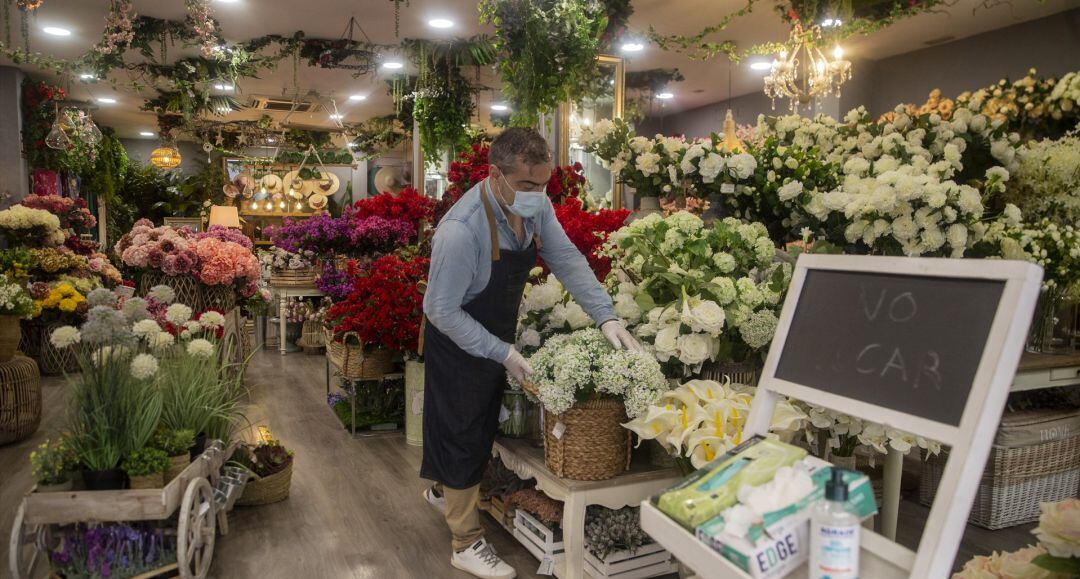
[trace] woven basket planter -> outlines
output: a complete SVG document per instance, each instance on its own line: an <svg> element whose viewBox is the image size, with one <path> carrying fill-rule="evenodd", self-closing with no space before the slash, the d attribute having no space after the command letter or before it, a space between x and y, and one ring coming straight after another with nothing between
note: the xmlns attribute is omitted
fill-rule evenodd
<svg viewBox="0 0 1080 579"><path fill-rule="evenodd" d="M1055 502L1075 497L1080 486L1080 435L1071 435L1044 443L1015 447L1008 447L997 444L993 446L979 485L969 517L970 523L993 530L1039 520L1041 502ZM920 482L920 502L926 505L932 504L943 475L949 451L943 450L938 455L927 457Z"/></svg>
<svg viewBox="0 0 1080 579"><path fill-rule="evenodd" d="M40 424L42 409L42 398L38 368L34 360L23 356L19 356L0 364L0 444L7 444L25 439L34 433Z"/></svg>
<svg viewBox="0 0 1080 579"><path fill-rule="evenodd" d="M226 313L230 312L236 307L237 299L237 294L235 289L231 286L218 286L202 286L200 307L195 311L203 311L211 309L216 309Z"/></svg>
<svg viewBox="0 0 1080 579"><path fill-rule="evenodd" d="M259 477L252 472L251 478L247 483L241 496L235 504L241 506L256 506L270 504L284 500L288 497L290 491L294 460L292 460L282 471L266 477Z"/></svg>
<svg viewBox="0 0 1080 579"><path fill-rule="evenodd" d="M139 476L129 477L129 489L152 489L163 488L163 473L154 473L154 474Z"/></svg>
<svg viewBox="0 0 1080 579"><path fill-rule="evenodd" d="M701 379L723 382L729 379L732 383L756 386L760 375L761 363L757 361L750 361L746 362L706 362L702 367L700 374Z"/></svg>
<svg viewBox="0 0 1080 579"><path fill-rule="evenodd" d="M189 465L191 461L190 454L186 453L170 457L170 464L164 473L164 483L167 484L182 473Z"/></svg>
<svg viewBox="0 0 1080 579"><path fill-rule="evenodd" d="M617 476L628 469L631 456L629 431L621 425L628 420L623 403L613 400L606 399L577 403L561 415L553 415L545 412L545 430L544 453L547 467L559 477L575 480L604 480ZM562 431L560 436L555 435L556 427Z"/></svg>
<svg viewBox="0 0 1080 579"><path fill-rule="evenodd" d="M315 349L324 347L326 344L324 331L321 322L314 320L306 320L303 324L301 337L297 344L306 349Z"/></svg>
<svg viewBox="0 0 1080 579"><path fill-rule="evenodd" d="M69 324L54 322L43 324L32 321L23 321L21 325L22 332L20 346L23 353L32 358L37 362L38 369L42 375L54 375L79 371L78 361L70 349L58 349L51 343L50 336L56 328Z"/></svg>
<svg viewBox="0 0 1080 579"><path fill-rule="evenodd" d="M310 267L299 269L273 269L270 276L270 285L280 287L310 287L314 285L316 276L316 272L314 268Z"/></svg>
<svg viewBox="0 0 1080 579"><path fill-rule="evenodd" d="M0 363L5 362L13 358L18 348L21 338L21 332L20 317L11 315L0 315Z"/></svg>
<svg viewBox="0 0 1080 579"><path fill-rule="evenodd" d="M146 296L151 288L158 285L165 285L173 289L176 295L175 301L190 306L195 312L204 311L202 290L204 286L192 275L184 275L170 276L158 271L149 271L144 273L140 279L139 288L139 296Z"/></svg>
<svg viewBox="0 0 1080 579"><path fill-rule="evenodd" d="M395 369L394 364L395 352L379 348L365 348L360 344L348 340L356 335L351 333L345 335L342 341L335 340L332 336L326 336L326 354L330 362L338 368L344 378L350 380L380 380L387 374L392 373Z"/></svg>

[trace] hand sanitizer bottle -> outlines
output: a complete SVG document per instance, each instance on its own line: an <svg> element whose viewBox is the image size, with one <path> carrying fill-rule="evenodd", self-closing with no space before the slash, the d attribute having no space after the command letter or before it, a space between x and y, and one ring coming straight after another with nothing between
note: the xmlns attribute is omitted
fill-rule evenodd
<svg viewBox="0 0 1080 579"><path fill-rule="evenodd" d="M826 483L824 500L815 505L811 513L809 578L814 579L857 579L859 567L860 539L860 523L858 517L848 510L846 504L848 489L843 479L843 469L833 467L832 478Z"/></svg>

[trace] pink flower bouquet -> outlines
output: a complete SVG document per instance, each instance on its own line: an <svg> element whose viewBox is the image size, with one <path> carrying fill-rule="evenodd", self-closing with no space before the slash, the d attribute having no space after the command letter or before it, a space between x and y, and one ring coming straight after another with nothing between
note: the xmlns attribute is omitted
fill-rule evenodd
<svg viewBox="0 0 1080 579"><path fill-rule="evenodd" d="M150 269L159 270L170 276L196 273L199 257L195 250L195 241L186 229L177 229L166 226L155 228L149 220L141 219L135 223L132 230L119 239L114 248L125 265L133 268L146 270Z"/></svg>
<svg viewBox="0 0 1080 579"><path fill-rule="evenodd" d="M216 285L238 285L242 295L249 296L255 289L255 284L260 278L260 269L258 261L250 249L232 241L225 241L209 235L196 241L194 245L198 260L196 275L203 284L211 286Z"/></svg>

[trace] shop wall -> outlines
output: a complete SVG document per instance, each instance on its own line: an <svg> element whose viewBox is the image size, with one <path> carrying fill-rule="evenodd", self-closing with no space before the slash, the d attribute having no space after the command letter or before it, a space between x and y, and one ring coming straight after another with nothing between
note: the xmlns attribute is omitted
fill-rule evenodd
<svg viewBox="0 0 1080 579"><path fill-rule="evenodd" d="M1023 23L940 45L875 61L855 61L853 79L844 84L841 98L825 99L817 110L809 109L800 112L810 115L820 112L837 117L860 105L866 106L873 115L880 115L902 102L921 104L933 88L940 88L946 96L989 85L1004 77L1019 78L1034 66L1042 75L1058 75L1080 69L1080 8L1048 17ZM786 103L777 102L775 111L762 91L671 115L649 117L639 124L639 133L649 135L659 132L674 135L682 134L689 138L702 137L722 129L725 111L730 107L738 124L753 124L759 114L783 114L787 112Z"/></svg>
<svg viewBox="0 0 1080 579"><path fill-rule="evenodd" d="M5 206L22 198L29 192L29 181L27 167L22 155L21 134L22 127L20 102L21 86L24 75L20 70L10 67L0 67L0 143L4 144L0 150L0 194L7 194L11 197L6 201L0 201L0 206Z"/></svg>

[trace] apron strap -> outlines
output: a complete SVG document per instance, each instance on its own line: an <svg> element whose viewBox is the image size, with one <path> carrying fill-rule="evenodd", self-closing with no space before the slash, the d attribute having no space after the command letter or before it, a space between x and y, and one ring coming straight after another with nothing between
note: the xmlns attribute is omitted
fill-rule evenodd
<svg viewBox="0 0 1080 579"><path fill-rule="evenodd" d="M487 219L491 238L491 251L492 261L499 261L501 258L498 234L494 212L492 207L488 198L488 193L485 188L481 188L480 194Z"/></svg>
<svg viewBox="0 0 1080 579"><path fill-rule="evenodd" d="M538 252L542 249L542 244L540 236L538 234L534 234L533 239L534 243Z"/></svg>

